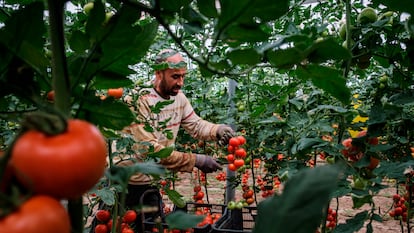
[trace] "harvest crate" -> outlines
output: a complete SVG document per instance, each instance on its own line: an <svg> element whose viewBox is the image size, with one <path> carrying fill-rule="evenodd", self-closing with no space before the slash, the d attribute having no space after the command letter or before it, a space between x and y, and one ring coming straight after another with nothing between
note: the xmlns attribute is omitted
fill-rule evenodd
<svg viewBox="0 0 414 233"><path fill-rule="evenodd" d="M211 233L231 232L240 233L249 233L253 230L255 222L255 218L257 215L257 207L248 207L250 206L240 209L226 210L221 219L219 219L216 223L212 225L212 229Z"/></svg>
<svg viewBox="0 0 414 233"><path fill-rule="evenodd" d="M186 207L180 208L176 207L175 206L173 211L177 211L180 210L190 214L196 214L196 211L205 210L212 214L220 214L222 217L225 211L225 205L217 204L204 204L192 202L187 202L185 206ZM161 223L156 223L154 220L150 219L145 219L144 221L145 231L149 232L153 231L151 230L160 226L164 229L169 229L169 227L167 223L166 224L164 220L161 220ZM197 233L207 233L211 232L211 224L207 224L202 226L198 226L192 229L192 232ZM185 230L181 232L186 232Z"/></svg>

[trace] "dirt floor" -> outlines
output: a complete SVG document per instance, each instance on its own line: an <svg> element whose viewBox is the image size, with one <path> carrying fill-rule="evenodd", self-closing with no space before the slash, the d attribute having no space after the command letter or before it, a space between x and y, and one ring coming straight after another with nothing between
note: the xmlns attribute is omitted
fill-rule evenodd
<svg viewBox="0 0 414 233"><path fill-rule="evenodd" d="M406 222L401 229L400 221L390 217L388 213L392 206L392 196L397 192L391 181L385 181L385 184L389 184L391 188L384 189L377 195L374 197L374 201L376 208L375 213L379 214L383 219L383 222L373 222L373 232L378 233L382 233L399 232L404 233L408 232ZM207 174L207 192L203 201L208 201L213 204L224 204L224 194L226 182L224 181L219 181L215 178L218 173ZM355 214L365 210L370 210L372 207L367 204L358 209L352 209L353 202L350 196L345 196L340 198L339 197L338 219L338 223L343 223L348 219L353 218ZM196 174L182 173L179 176L181 180L175 183L176 190L180 192L186 200L191 201L194 193L193 189L194 185L198 183L197 176ZM236 200L242 199L242 193L241 189L237 188L235 191ZM331 205L331 209L336 209L337 203L336 199L333 199ZM357 232L362 233L367 231L366 226ZM202 191L206 191L205 187L203 187ZM168 203L169 203L168 199L163 199ZM259 202L261 197L258 197Z"/></svg>

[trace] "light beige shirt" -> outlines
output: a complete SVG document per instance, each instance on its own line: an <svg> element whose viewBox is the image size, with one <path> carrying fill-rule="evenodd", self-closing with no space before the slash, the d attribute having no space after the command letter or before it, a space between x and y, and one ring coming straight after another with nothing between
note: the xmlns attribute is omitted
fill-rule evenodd
<svg viewBox="0 0 414 233"><path fill-rule="evenodd" d="M194 111L189 101L181 91L175 96L171 96L169 100L164 99L152 88L148 88L140 91L140 96L136 104L137 114L137 119L139 123L134 124L126 128L124 132L132 135L137 143L136 149L137 153L134 159L121 161L119 165L128 166L145 158L145 153L141 153L148 147L139 142L148 142L152 144L156 152L164 148L170 146L174 146L180 125L193 137L200 140L216 140L216 135L219 124L214 124L200 118ZM174 150L168 158L161 159L160 163L166 168L173 171L191 172L195 165L195 154L181 152ZM139 173L132 176L130 180L130 184L149 184L151 181L151 176ZM152 112L150 108L160 102L170 100L173 102L163 107L159 113ZM154 131L149 133L145 128L145 124L149 124ZM166 131L170 131L172 138L167 138Z"/></svg>

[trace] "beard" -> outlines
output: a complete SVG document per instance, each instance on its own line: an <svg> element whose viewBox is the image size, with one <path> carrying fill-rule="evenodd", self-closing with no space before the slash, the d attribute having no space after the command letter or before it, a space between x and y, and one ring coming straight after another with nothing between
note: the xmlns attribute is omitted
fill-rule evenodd
<svg viewBox="0 0 414 233"><path fill-rule="evenodd" d="M181 88L181 87L176 85L171 87L168 86L165 80L166 79L162 79L159 84L159 90L163 93L160 93L164 95L165 96L176 96L179 92Z"/></svg>

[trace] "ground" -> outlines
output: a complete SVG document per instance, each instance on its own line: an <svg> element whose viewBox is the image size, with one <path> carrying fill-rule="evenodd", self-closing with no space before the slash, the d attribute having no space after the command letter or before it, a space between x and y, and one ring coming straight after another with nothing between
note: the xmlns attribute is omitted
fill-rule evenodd
<svg viewBox="0 0 414 233"><path fill-rule="evenodd" d="M398 220L391 218L388 214L392 206L392 196L397 192L391 181L384 181L385 184L389 184L389 188L383 189L379 194L374 197L375 209L376 207L375 213L379 214L383 219L383 222L373 222L373 233L405 232L408 232L406 228L407 224L404 224L404 229L402 230ZM218 173L207 174L207 192L205 196L204 201L208 199L209 203L218 204L224 203L225 181L219 181L215 178ZM352 209L352 200L350 196L345 196L340 198L339 197L338 220L339 223L343 223L348 219L352 218L355 214L365 210L370 210L371 206L365 205L358 209ZM184 195L184 199L191 201L194 193L193 189L194 185L198 183L197 177L195 174L183 173L178 176L182 179L175 183L175 189ZM236 200L241 198L241 190L236 188ZM336 209L337 202L335 198L331 204L331 208ZM366 228L364 227L357 233L366 233ZM206 189L203 186L203 191ZM257 198L261 200L261 197Z"/></svg>

